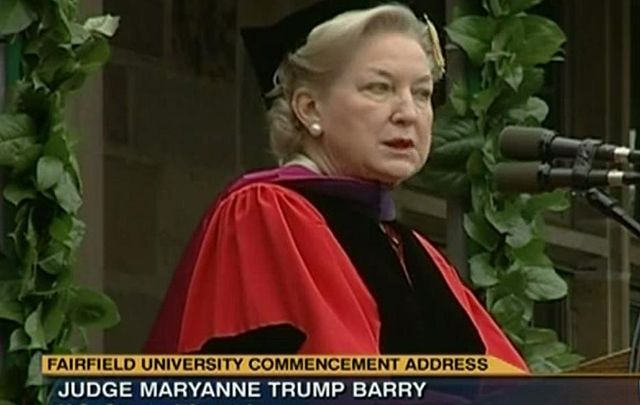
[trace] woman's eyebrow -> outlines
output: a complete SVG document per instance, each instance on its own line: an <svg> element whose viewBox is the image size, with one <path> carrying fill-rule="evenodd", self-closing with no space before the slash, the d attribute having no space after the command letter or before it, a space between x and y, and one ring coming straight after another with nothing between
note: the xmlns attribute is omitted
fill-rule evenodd
<svg viewBox="0 0 640 405"><path fill-rule="evenodd" d="M414 81L414 83L428 83L432 82L432 78L430 74L427 74L423 76Z"/></svg>
<svg viewBox="0 0 640 405"><path fill-rule="evenodd" d="M367 69L371 72L384 77L388 79L393 79L393 75L389 72L388 71L381 68L372 67L374 68L372 68Z"/></svg>
<svg viewBox="0 0 640 405"><path fill-rule="evenodd" d="M374 67L367 69L371 72L378 75L388 79L391 80L394 78L393 74L392 74L388 71L384 69L375 67ZM413 82L416 83L431 82L432 80L431 74L428 73L423 76L420 77Z"/></svg>

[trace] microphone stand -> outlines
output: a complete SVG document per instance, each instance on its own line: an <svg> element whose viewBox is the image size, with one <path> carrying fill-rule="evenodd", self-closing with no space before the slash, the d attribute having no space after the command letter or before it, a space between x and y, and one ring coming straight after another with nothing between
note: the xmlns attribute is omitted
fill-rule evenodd
<svg viewBox="0 0 640 405"><path fill-rule="evenodd" d="M630 216L626 212L619 204L616 200L606 193L597 188L593 187L586 190L582 194L589 203L600 212L622 225L634 235L640 239L640 223ZM631 374L640 371L640 313L636 320L634 331L630 345L630 354L628 370Z"/></svg>
<svg viewBox="0 0 640 405"><path fill-rule="evenodd" d="M572 176L578 189L582 190L581 193L589 204L603 214L619 223L632 233L635 237L640 238L640 222L637 221L624 210L615 199L603 191L595 187L588 187L588 173L590 172L597 148L602 141L586 139L579 145L572 171ZM630 347L629 372L638 372L640 368L640 313L637 318Z"/></svg>

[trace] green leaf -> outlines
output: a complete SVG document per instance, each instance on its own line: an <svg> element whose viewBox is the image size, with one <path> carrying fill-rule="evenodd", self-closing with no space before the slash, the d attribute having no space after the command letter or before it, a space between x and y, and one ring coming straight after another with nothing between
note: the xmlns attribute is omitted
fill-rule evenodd
<svg viewBox="0 0 640 405"><path fill-rule="evenodd" d="M41 353L37 352L31 356L30 362L28 368L27 375L27 379L25 385L26 387L35 386L39 387L44 384L44 380L41 371Z"/></svg>
<svg viewBox="0 0 640 405"><path fill-rule="evenodd" d="M20 295L20 291L21 279L10 278L6 278L0 279L0 300L9 300L18 299Z"/></svg>
<svg viewBox="0 0 640 405"><path fill-rule="evenodd" d="M91 36L88 30L82 25L76 22L72 22L70 25L71 41L72 45L79 45L87 41Z"/></svg>
<svg viewBox="0 0 640 405"><path fill-rule="evenodd" d="M517 91L524 78L523 68L519 65L515 66L509 65L504 69L502 77L505 82L515 91Z"/></svg>
<svg viewBox="0 0 640 405"><path fill-rule="evenodd" d="M82 179L80 176L80 170L78 161L74 154L70 152L69 162L71 166L72 170L72 174L74 177L78 185L78 189L81 194L82 194L83 186Z"/></svg>
<svg viewBox="0 0 640 405"><path fill-rule="evenodd" d="M512 16L512 17L501 19L495 36L493 37L491 45L491 53L495 54L493 60L503 64L502 69L506 66L521 66L514 63L516 58L515 51L520 47L525 35L524 25L522 19L518 16ZM487 61L492 59L484 59Z"/></svg>
<svg viewBox="0 0 640 405"><path fill-rule="evenodd" d="M487 17L473 16L465 16L452 21L445 29L452 42L460 46L466 53L474 65L479 66L483 63L485 53L489 52L491 41L495 33L497 24L495 20Z"/></svg>
<svg viewBox="0 0 640 405"><path fill-rule="evenodd" d="M89 31L97 32L103 35L110 37L114 35L118 28L119 24L119 17L115 17L110 15L106 15L104 16L94 17L87 19L84 25L84 28Z"/></svg>
<svg viewBox="0 0 640 405"><path fill-rule="evenodd" d="M67 79L60 85L59 90L65 92L70 92L79 89L85 82L88 74L82 71L79 71Z"/></svg>
<svg viewBox="0 0 640 405"><path fill-rule="evenodd" d="M579 354L573 353L562 353L548 358L548 362L549 361L561 369L566 370L573 368L579 365L585 358Z"/></svg>
<svg viewBox="0 0 640 405"><path fill-rule="evenodd" d="M505 87L503 91L495 101L491 108L491 113L495 115L500 114L524 103L534 94L540 90L544 82L544 71L539 68L525 68L523 70L523 79L517 91L515 91L510 87Z"/></svg>
<svg viewBox="0 0 640 405"><path fill-rule="evenodd" d="M543 344L552 343L558 341L558 337L556 332L554 330L542 328L535 328L527 328L524 333L525 344L530 345Z"/></svg>
<svg viewBox="0 0 640 405"><path fill-rule="evenodd" d="M91 73L98 70L108 61L110 53L108 42L102 37L95 36L76 49L76 55L83 73Z"/></svg>
<svg viewBox="0 0 640 405"><path fill-rule="evenodd" d="M491 190L488 190L487 183L481 180L477 180L472 183L471 188L471 193L472 207L473 211L478 212L484 212L484 208L486 204L488 204L491 198Z"/></svg>
<svg viewBox="0 0 640 405"><path fill-rule="evenodd" d="M59 242L63 243L68 240L68 235L71 230L72 224L72 219L71 215L66 214L62 212L53 218L49 227L49 235L55 240Z"/></svg>
<svg viewBox="0 0 640 405"><path fill-rule="evenodd" d="M506 239L506 243L510 246L516 248L524 246L529 243L533 236L533 232L531 226L526 224L512 229Z"/></svg>
<svg viewBox="0 0 640 405"><path fill-rule="evenodd" d="M12 167L23 167L29 158L36 141L36 129L33 120L28 116L24 114L0 114L0 165Z"/></svg>
<svg viewBox="0 0 640 405"><path fill-rule="evenodd" d="M517 299L521 301L523 308L528 308L530 303L528 299L521 299L520 295L524 295L526 286L526 279L521 266L517 263L512 263L507 270L500 275L500 285L511 294L515 294Z"/></svg>
<svg viewBox="0 0 640 405"><path fill-rule="evenodd" d="M35 199L37 195L36 191L33 187L29 185L25 185L19 182L14 180L7 184L3 191L4 198L15 206L17 206L23 201L27 199Z"/></svg>
<svg viewBox="0 0 640 405"><path fill-rule="evenodd" d="M429 163L434 167L441 169L451 168L451 166L456 165L456 167L460 167L461 163L465 168L464 164L468 160L472 153L477 151L482 148L484 141L481 136L473 136L473 137L457 140L450 141L434 150L430 158Z"/></svg>
<svg viewBox="0 0 640 405"><path fill-rule="evenodd" d="M76 325L83 327L91 327L108 328L117 324L120 320L120 316L116 305L109 297L102 293L84 288L77 288L73 290L71 298L71 318Z"/></svg>
<svg viewBox="0 0 640 405"><path fill-rule="evenodd" d="M541 358L537 358L534 360L528 361L530 370L535 374L547 374L558 373L562 371L559 367L557 367L554 363L547 359Z"/></svg>
<svg viewBox="0 0 640 405"><path fill-rule="evenodd" d="M62 134L52 134L45 144L43 152L45 155L57 158L64 163L68 163L70 158L70 152L69 147L66 140Z"/></svg>
<svg viewBox="0 0 640 405"><path fill-rule="evenodd" d="M63 271L66 267L66 252L59 250L51 253L38 263L43 270L49 274L54 275L58 274Z"/></svg>
<svg viewBox="0 0 640 405"><path fill-rule="evenodd" d="M527 123L533 121L534 125L538 125L544 121L549 111L548 105L542 99L535 97L530 97L526 102L507 111L507 116L513 123Z"/></svg>
<svg viewBox="0 0 640 405"><path fill-rule="evenodd" d="M33 216L34 208L30 208L29 215L27 223L27 227L25 235L25 239L27 242L29 247L35 250L37 246L38 242L38 231L37 231L33 221Z"/></svg>
<svg viewBox="0 0 640 405"><path fill-rule="evenodd" d="M12 332L10 339L9 352L14 352L27 349L29 346L29 341L30 341L29 337L21 327L19 327Z"/></svg>
<svg viewBox="0 0 640 405"><path fill-rule="evenodd" d="M510 0L510 6L512 15L513 14L519 13L536 5L542 3L543 0Z"/></svg>
<svg viewBox="0 0 640 405"><path fill-rule="evenodd" d="M58 294L45 313L43 325L46 343L50 343L59 335L66 317L66 295L62 294Z"/></svg>
<svg viewBox="0 0 640 405"><path fill-rule="evenodd" d="M31 117L25 114L0 114L0 141L7 141L18 138L36 138L36 127Z"/></svg>
<svg viewBox="0 0 640 405"><path fill-rule="evenodd" d="M31 341L29 345L29 349L46 349L47 346L43 327L42 322L42 304L40 304L35 311L30 314L26 319L24 328L26 333L30 337Z"/></svg>
<svg viewBox="0 0 640 405"><path fill-rule="evenodd" d="M472 256L469 260L471 279L474 285L479 287L486 288L495 285L498 281L496 268L490 262L491 255L488 253L483 253Z"/></svg>
<svg viewBox="0 0 640 405"><path fill-rule="evenodd" d="M64 172L64 163L55 157L47 156L43 156L38 160L37 167L37 172L36 176L38 188L40 190L46 190L57 184Z"/></svg>
<svg viewBox="0 0 640 405"><path fill-rule="evenodd" d="M485 214L487 219L500 233L507 234L506 241L508 245L516 248L524 246L530 241L533 236L532 229L530 225L526 223L522 217L520 212L514 204L506 204L504 209L496 211L487 206L485 208Z"/></svg>
<svg viewBox="0 0 640 405"><path fill-rule="evenodd" d="M481 118L485 117L488 111L491 107L494 102L500 94L501 88L497 86L493 86L484 89L475 94L472 98L471 105L471 109L474 113L476 117Z"/></svg>
<svg viewBox="0 0 640 405"><path fill-rule="evenodd" d="M558 355L567 352L568 348L566 344L556 341L552 341L544 343L529 345L525 345L524 350L524 354L527 359L546 359L550 357Z"/></svg>
<svg viewBox="0 0 640 405"><path fill-rule="evenodd" d="M0 319L4 319L13 321L23 325L24 321L24 318L22 305L19 301L2 297L2 300L0 300Z"/></svg>
<svg viewBox="0 0 640 405"><path fill-rule="evenodd" d="M511 249L512 256L518 263L524 267L553 267L553 263L545 253L545 244L543 240L538 238L534 238L526 245L519 248L515 248Z"/></svg>
<svg viewBox="0 0 640 405"><path fill-rule="evenodd" d="M526 280L525 294L530 298L537 301L558 299L566 296L568 289L566 282L559 276L553 268L549 267L526 267L524 272Z"/></svg>
<svg viewBox="0 0 640 405"><path fill-rule="evenodd" d="M54 189L55 196L61 207L69 214L74 214L82 204L82 200L70 174L66 170L60 178Z"/></svg>
<svg viewBox="0 0 640 405"><path fill-rule="evenodd" d="M67 48L62 46L57 46L45 55L42 58L35 71L35 74L45 83L50 86L56 80L65 72L72 70L75 64L75 60L72 51Z"/></svg>
<svg viewBox="0 0 640 405"><path fill-rule="evenodd" d="M469 182L466 173L457 171L447 170L440 170L426 165L423 170L411 179L409 183L415 187L437 195L450 197L453 196L463 196L468 192L469 186Z"/></svg>
<svg viewBox="0 0 640 405"><path fill-rule="evenodd" d="M491 312L499 323L505 328L508 328L512 330L516 330L520 328L522 323L522 319L525 312L525 308L522 302L518 298L513 295L508 295L496 301L491 308Z"/></svg>
<svg viewBox="0 0 640 405"><path fill-rule="evenodd" d="M73 251L79 247L86 232L86 225L82 221L78 219L74 217L72 219L72 225L68 240L64 244Z"/></svg>
<svg viewBox="0 0 640 405"><path fill-rule="evenodd" d="M485 165L483 155L480 147L479 149L473 150L467 160L466 165L466 169L467 173L471 179L477 180L485 178L488 173L488 169Z"/></svg>
<svg viewBox="0 0 640 405"><path fill-rule="evenodd" d="M491 251L495 249L499 240L499 236L496 232L486 220L484 216L474 212L465 214L464 219L464 228L468 236L487 250Z"/></svg>
<svg viewBox="0 0 640 405"><path fill-rule="evenodd" d="M30 7L27 1L21 0L2 0L0 3L0 37L17 33L27 28L37 17Z"/></svg>
<svg viewBox="0 0 640 405"><path fill-rule="evenodd" d="M459 81L454 83L452 87L449 95L449 99L453 108L458 116L462 117L465 116L468 108L468 104L469 96L465 85L463 81Z"/></svg>
<svg viewBox="0 0 640 405"><path fill-rule="evenodd" d="M502 0L483 0L482 5L485 10L492 15L497 17L504 16L509 14L509 7L508 3Z"/></svg>
<svg viewBox="0 0 640 405"><path fill-rule="evenodd" d="M568 192L565 190L558 189L551 192L532 195L527 201L525 205L525 211L532 217L541 212L547 210L555 212L561 212L567 210L570 206L570 202Z"/></svg>
<svg viewBox="0 0 640 405"><path fill-rule="evenodd" d="M525 32L524 41L520 43L520 48L516 51L517 55L517 62L525 66L531 66L548 63L559 50L562 44L567 40L561 28L556 23L549 19L544 17L533 15L525 15L522 19Z"/></svg>

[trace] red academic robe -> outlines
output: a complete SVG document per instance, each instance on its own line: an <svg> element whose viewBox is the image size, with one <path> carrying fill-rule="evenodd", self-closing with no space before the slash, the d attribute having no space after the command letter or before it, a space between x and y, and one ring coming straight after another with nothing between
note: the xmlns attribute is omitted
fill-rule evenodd
<svg viewBox="0 0 640 405"><path fill-rule="evenodd" d="M375 302L350 260L332 233L321 213L306 199L295 191L276 183L257 180L237 185L219 199L207 212L182 259L145 349L149 353L182 353L199 351L210 338L230 337L271 325L288 324L303 332L306 337L299 350L299 354L380 354L380 321ZM435 263L455 297L475 326L488 355L492 355L526 371L526 364L495 322L475 297L461 281L456 271L424 237L417 235L420 243Z"/></svg>

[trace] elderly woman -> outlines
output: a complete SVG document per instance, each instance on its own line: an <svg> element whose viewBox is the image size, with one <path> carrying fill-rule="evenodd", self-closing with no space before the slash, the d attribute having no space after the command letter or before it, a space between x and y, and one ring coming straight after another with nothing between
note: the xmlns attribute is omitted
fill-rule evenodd
<svg viewBox="0 0 640 405"><path fill-rule="evenodd" d="M430 149L433 114L431 99L434 82L442 76L443 64L434 29L416 18L409 9L399 5L383 5L371 9L346 12L314 28L301 48L287 56L276 73L275 100L269 112L272 147L282 166L274 170L247 174L224 191L204 219L181 263L147 346L150 352L371 354L491 354L525 370L522 358L441 254L425 238L396 221L389 190L419 171L426 161Z"/></svg>

